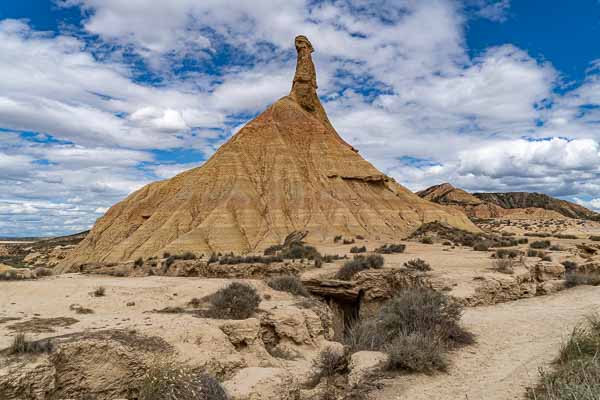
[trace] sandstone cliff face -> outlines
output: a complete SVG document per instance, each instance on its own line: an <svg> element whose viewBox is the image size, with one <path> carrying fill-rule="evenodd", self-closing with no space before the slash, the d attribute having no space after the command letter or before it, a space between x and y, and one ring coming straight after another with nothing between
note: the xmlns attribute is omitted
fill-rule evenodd
<svg viewBox="0 0 600 400"><path fill-rule="evenodd" d="M96 224L88 236L59 268L64 271L72 266L89 262L117 262L169 252L191 251L200 253L232 251L238 253L257 251L282 241L293 230L309 231L308 242L330 241L335 235L358 235L395 239L402 238L425 222L439 220L469 230L478 230L463 213L423 200L376 169L339 136L329 121L316 93L316 76L311 57L312 45L302 36L296 39L298 63L291 94L279 100L250 122L217 151L203 166L185 172L171 179L147 185L110 209Z"/></svg>

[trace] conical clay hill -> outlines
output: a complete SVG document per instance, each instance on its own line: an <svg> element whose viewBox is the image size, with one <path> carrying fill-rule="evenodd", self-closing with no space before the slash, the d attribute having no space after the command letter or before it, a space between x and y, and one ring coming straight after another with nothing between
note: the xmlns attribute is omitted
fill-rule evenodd
<svg viewBox="0 0 600 400"><path fill-rule="evenodd" d="M477 230L463 213L422 199L380 172L360 156L357 151L340 137L331 124L318 98L316 74L311 55L313 48L307 37L299 36L295 41L298 57L291 93L274 103L231 138L203 165L166 180L147 185L111 208L95 225L86 238L63 264L63 271L74 265L92 262L116 262L162 254L189 251L198 253L225 252L243 253L258 251L282 241L291 231L308 231L307 243L331 242L335 235L358 235L385 240L397 240L406 236L425 222L439 220L467 230Z"/></svg>

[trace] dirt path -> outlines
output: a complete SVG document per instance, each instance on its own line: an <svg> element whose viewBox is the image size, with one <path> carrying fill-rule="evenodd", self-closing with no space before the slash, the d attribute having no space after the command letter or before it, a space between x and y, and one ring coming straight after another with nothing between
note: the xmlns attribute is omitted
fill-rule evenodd
<svg viewBox="0 0 600 400"><path fill-rule="evenodd" d="M437 399L452 400L495 400L522 399L526 387L534 385L537 380L537 368L551 361L557 354L560 344L574 326L588 314L595 311L600 311L600 287L578 287L554 295L522 300L493 306L473 308L467 310L463 318L465 325L478 335L478 343L474 346L460 350L452 356L452 365L449 373L431 376L419 375L406 376L384 381L385 385L383 389L373 394L373 398L379 400L417 400L422 399L433 400Z"/></svg>

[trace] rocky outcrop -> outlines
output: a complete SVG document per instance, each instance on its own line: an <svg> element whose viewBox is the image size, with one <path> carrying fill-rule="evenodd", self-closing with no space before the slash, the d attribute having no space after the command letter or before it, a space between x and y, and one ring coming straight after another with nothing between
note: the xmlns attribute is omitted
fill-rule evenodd
<svg viewBox="0 0 600 400"><path fill-rule="evenodd" d="M598 218L598 214L579 205L538 193L515 192L501 193L477 193L471 194L448 183L443 183L415 193L425 199L433 202L451 207L464 212L471 218L482 219L496 218L517 219L554 219L577 218L594 220Z"/></svg>
<svg viewBox="0 0 600 400"><path fill-rule="evenodd" d="M566 217L571 218L594 220L598 220L599 214L577 204L556 198L540 193L518 192L508 192L504 193L474 193L473 195L484 202L494 204L505 209L530 208L539 208L556 212Z"/></svg>
<svg viewBox="0 0 600 400"><path fill-rule="evenodd" d="M295 231L309 231L306 241L310 243L329 242L337 235L360 236L394 240L405 237L424 222L439 220L469 230L477 229L463 213L423 200L376 169L343 140L330 123L317 95L316 72L311 58L312 46L306 37L298 37L295 42L298 55L297 69L290 94L280 99L239 131L200 167L184 172L171 179L147 185L109 209L79 246L58 268L63 272L73 266L93 262L117 262L159 255L166 251L173 253L188 251L206 254L224 252L244 253L258 251L274 244L280 244L289 233Z"/></svg>
<svg viewBox="0 0 600 400"><path fill-rule="evenodd" d="M467 205L476 206L483 203L483 201L463 190L455 187L448 183L443 183L443 184L432 186L422 191L417 192L416 194L425 199L439 204L452 205Z"/></svg>

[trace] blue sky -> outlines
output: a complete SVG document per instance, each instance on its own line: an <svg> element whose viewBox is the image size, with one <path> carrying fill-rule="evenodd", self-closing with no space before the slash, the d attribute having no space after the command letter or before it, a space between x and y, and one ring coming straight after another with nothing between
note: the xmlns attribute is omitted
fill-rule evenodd
<svg viewBox="0 0 600 400"><path fill-rule="evenodd" d="M6 190L0 197L0 236L56 235L88 229L108 207L143 185L199 165L246 122L289 91L294 68L293 37L305 33L314 44L320 95L337 131L377 167L414 191L445 180L471 191L520 190L545 192L600 210L598 124L600 120L600 50L594 41L600 27L600 3L595 0L565 1L455 0L257 0L250 2L243 0L173 0L165 3L148 0L27 0L0 3L0 180Z"/></svg>

